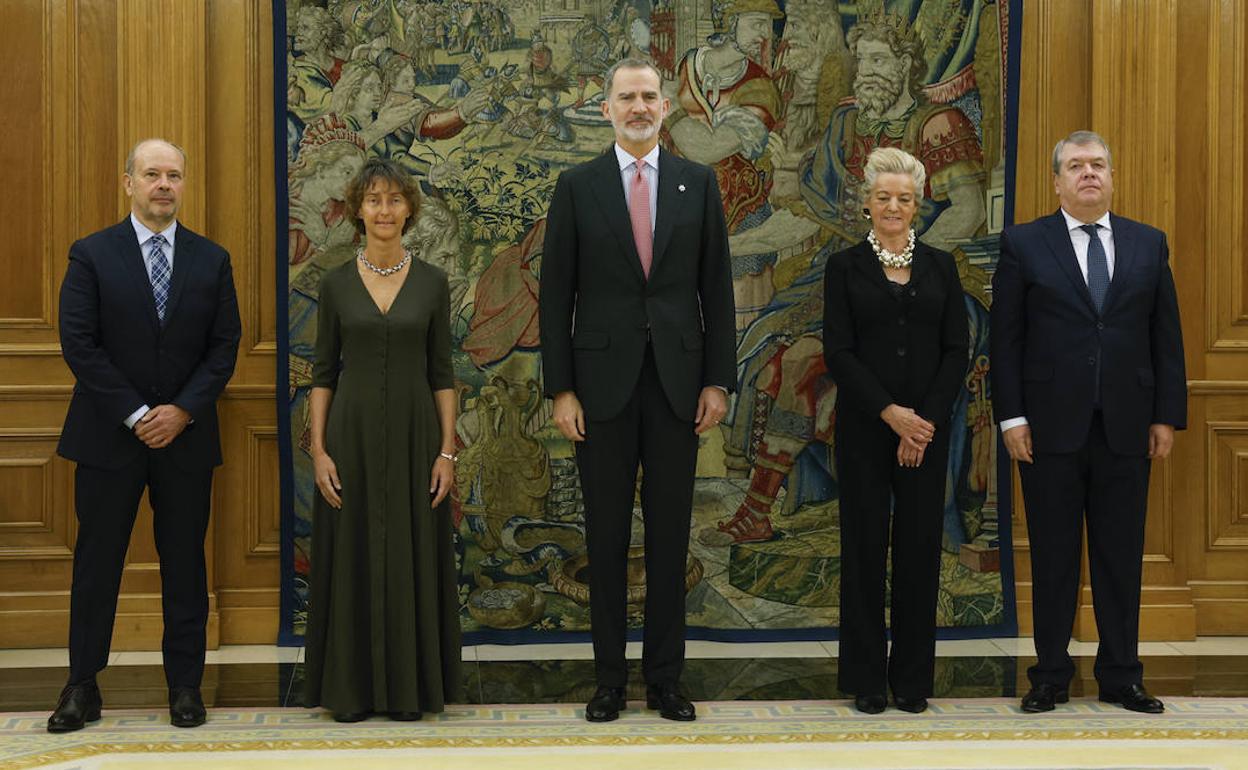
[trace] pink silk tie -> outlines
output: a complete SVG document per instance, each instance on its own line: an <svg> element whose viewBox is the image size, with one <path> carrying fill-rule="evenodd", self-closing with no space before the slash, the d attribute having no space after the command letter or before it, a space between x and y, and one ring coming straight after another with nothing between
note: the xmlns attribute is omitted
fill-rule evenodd
<svg viewBox="0 0 1248 770"><path fill-rule="evenodd" d="M631 225L635 244L644 274L648 279L652 262L652 235L650 212L650 192L649 185L642 170L645 164L639 160L634 163L636 172L631 185L629 205Z"/></svg>

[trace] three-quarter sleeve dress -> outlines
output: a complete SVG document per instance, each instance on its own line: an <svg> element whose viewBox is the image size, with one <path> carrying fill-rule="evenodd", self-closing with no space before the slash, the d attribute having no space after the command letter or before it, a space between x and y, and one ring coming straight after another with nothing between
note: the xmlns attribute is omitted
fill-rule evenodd
<svg viewBox="0 0 1248 770"><path fill-rule="evenodd" d="M441 445L441 432L433 392L453 387L447 276L437 268L415 259L390 309L383 315L373 301L353 260L326 273L321 282L313 386L333 389L325 435L326 451L335 463L341 483L342 509L334 510L317 491L313 514L310 603L306 637L305 705L320 705L336 712L438 712L461 691L459 606L449 503L431 507L430 475Z"/></svg>

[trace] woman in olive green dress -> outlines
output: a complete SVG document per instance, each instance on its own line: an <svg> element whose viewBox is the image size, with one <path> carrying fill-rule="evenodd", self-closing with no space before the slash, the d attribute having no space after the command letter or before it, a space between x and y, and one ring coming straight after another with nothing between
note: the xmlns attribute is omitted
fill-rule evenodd
<svg viewBox="0 0 1248 770"><path fill-rule="evenodd" d="M348 186L346 200L357 229L367 237L355 259L325 273L320 284L316 357L310 401L311 447L317 491L313 514L311 595L306 640L305 705L329 708L337 721L353 722L379 712L399 720L419 719L422 712L440 712L459 692L461 647L451 518L446 498L453 482L455 401L450 353L448 280L444 272L413 257L402 245L402 234L414 223L419 200L413 179L390 160L368 161Z"/></svg>

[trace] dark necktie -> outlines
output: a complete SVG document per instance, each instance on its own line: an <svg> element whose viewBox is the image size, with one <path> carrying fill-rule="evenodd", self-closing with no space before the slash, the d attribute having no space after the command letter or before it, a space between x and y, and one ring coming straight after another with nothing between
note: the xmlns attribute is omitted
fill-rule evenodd
<svg viewBox="0 0 1248 770"><path fill-rule="evenodd" d="M156 234L149 241L150 247L151 269L150 274L156 310L159 319L163 322L167 305L171 281L171 271L168 259L163 247L167 241L162 235Z"/></svg>
<svg viewBox="0 0 1248 770"><path fill-rule="evenodd" d="M1087 285L1095 307L1098 313L1102 310L1103 303L1110 284L1110 278L1108 270L1107 258L1103 245L1098 236L1098 224L1086 224L1079 227L1090 237L1087 254Z"/></svg>

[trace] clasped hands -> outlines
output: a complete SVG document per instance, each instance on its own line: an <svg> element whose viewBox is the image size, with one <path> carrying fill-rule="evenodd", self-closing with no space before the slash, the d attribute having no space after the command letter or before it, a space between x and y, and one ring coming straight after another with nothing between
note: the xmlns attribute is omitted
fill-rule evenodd
<svg viewBox="0 0 1248 770"><path fill-rule="evenodd" d="M900 438L897 454L898 464L903 467L918 468L922 463L926 447L933 439L936 428L934 424L918 415L913 409L895 404L891 404L881 412L880 416Z"/></svg>
<svg viewBox="0 0 1248 770"><path fill-rule="evenodd" d="M133 426L133 432L145 445L152 449L160 449L168 446L186 427L190 421L190 413L173 404L162 404L148 410Z"/></svg>

